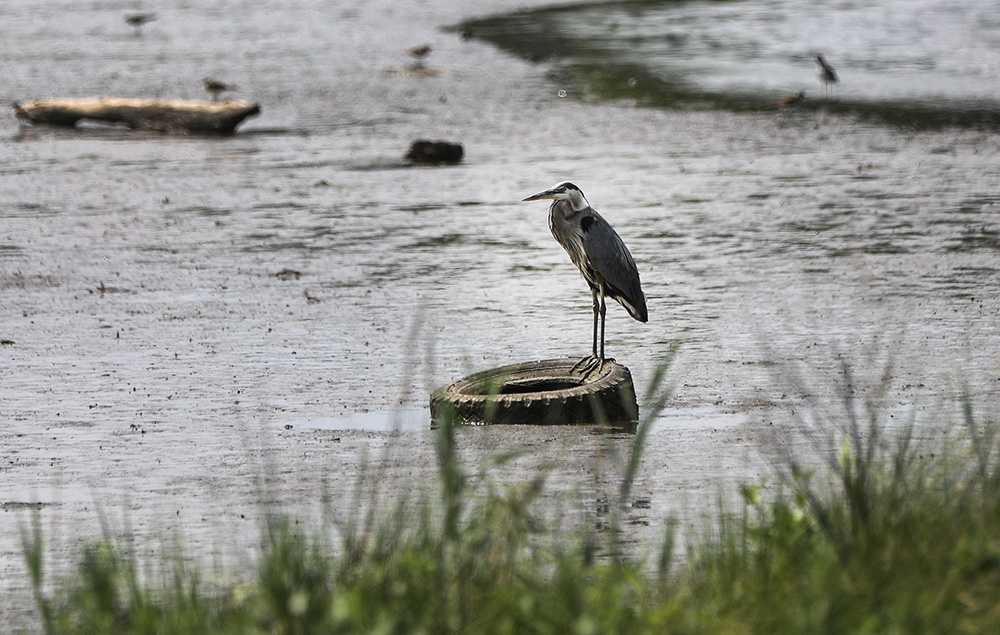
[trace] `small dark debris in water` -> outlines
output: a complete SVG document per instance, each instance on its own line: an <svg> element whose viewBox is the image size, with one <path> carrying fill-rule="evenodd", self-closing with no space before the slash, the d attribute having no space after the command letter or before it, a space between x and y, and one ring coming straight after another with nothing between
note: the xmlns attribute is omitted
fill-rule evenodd
<svg viewBox="0 0 1000 635"><path fill-rule="evenodd" d="M320 299L309 294L308 290L304 290L304 296L309 304L315 304L320 302Z"/></svg>
<svg viewBox="0 0 1000 635"><path fill-rule="evenodd" d="M96 292L102 295L109 293L129 293L131 292L127 289L111 286L106 286L102 281L96 288L88 291L92 294Z"/></svg>
<svg viewBox="0 0 1000 635"><path fill-rule="evenodd" d="M14 345L15 341L8 339L0 339L0 345Z"/></svg>
<svg viewBox="0 0 1000 635"><path fill-rule="evenodd" d="M42 509L44 504L40 502L29 503L25 502L12 501L10 502L6 502L0 503L0 507L5 511L28 509Z"/></svg>
<svg viewBox="0 0 1000 635"><path fill-rule="evenodd" d="M293 427L293 425L291 424L285 424L284 427L285 430L291 430Z"/></svg>
<svg viewBox="0 0 1000 635"><path fill-rule="evenodd" d="M279 279L288 281L289 280L297 280L301 277L302 273L298 271L286 268L274 274L273 275Z"/></svg>
<svg viewBox="0 0 1000 635"><path fill-rule="evenodd" d="M773 367L778 365L778 362L771 360L748 360L740 362L743 365L758 365L764 367Z"/></svg>
<svg viewBox="0 0 1000 635"><path fill-rule="evenodd" d="M651 499L647 498L638 498L633 501L632 506L634 508L644 509L648 509L652 507Z"/></svg>
<svg viewBox="0 0 1000 635"><path fill-rule="evenodd" d="M451 75L449 71L428 66L421 61L418 61L403 68L385 71L384 74L388 76L407 77L447 77Z"/></svg>
<svg viewBox="0 0 1000 635"><path fill-rule="evenodd" d="M322 179L314 183L314 187L330 187L331 185L329 182L324 179Z"/></svg>
<svg viewBox="0 0 1000 635"><path fill-rule="evenodd" d="M417 140L412 143L408 152L404 157L413 163L426 164L452 164L460 162L464 155L464 150L461 144L442 141Z"/></svg>

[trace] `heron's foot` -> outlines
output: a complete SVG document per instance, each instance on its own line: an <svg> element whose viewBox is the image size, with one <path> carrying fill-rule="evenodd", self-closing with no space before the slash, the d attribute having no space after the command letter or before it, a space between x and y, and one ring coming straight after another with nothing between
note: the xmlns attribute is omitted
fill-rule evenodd
<svg viewBox="0 0 1000 635"><path fill-rule="evenodd" d="M600 363L600 359L596 356L592 355L582 357L577 363L575 363L571 369L571 373L588 374Z"/></svg>
<svg viewBox="0 0 1000 635"><path fill-rule="evenodd" d="M605 363L612 363L616 360L612 358L603 358L593 355L589 355L580 359L571 369L571 373L578 373L584 375L588 375L594 372L601 372Z"/></svg>

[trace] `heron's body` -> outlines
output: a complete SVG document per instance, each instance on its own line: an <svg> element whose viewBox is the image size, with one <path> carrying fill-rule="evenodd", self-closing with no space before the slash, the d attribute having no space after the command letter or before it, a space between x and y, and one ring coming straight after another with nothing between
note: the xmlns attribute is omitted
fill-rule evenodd
<svg viewBox="0 0 1000 635"><path fill-rule="evenodd" d="M591 207L580 189L570 183L562 183L552 188L523 200L554 199L549 210L549 226L553 236L563 247L589 284L593 296L594 322L593 355L604 360L604 345L605 297L610 297L619 302L634 319L643 322L648 320L645 295L642 291L638 270L629 251L620 237L605 219ZM598 352L598 327L600 317L600 348Z"/></svg>
<svg viewBox="0 0 1000 635"><path fill-rule="evenodd" d="M553 201L550 207L549 226L554 238L561 244L593 290L600 292L602 285L604 294L622 304L632 317L645 323L648 318L644 295L641 290L640 279L634 260L621 238L610 225L598 212L588 205L581 209L574 209L571 200Z"/></svg>

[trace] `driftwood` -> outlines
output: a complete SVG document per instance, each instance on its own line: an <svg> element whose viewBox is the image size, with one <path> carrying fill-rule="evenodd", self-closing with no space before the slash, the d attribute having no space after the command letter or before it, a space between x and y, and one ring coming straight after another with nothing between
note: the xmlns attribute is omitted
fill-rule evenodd
<svg viewBox="0 0 1000 635"><path fill-rule="evenodd" d="M121 98L100 98L68 99L47 99L35 100L13 105L15 115L18 119L38 124L73 126L82 119L126 124L128 128L186 134L232 134L240 123L248 117L259 114L260 110L258 103L232 100L217 102Z"/></svg>

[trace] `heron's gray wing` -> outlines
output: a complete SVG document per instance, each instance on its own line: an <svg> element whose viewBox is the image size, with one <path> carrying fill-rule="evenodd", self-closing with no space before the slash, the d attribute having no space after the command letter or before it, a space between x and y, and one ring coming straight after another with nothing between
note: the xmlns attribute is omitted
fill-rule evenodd
<svg viewBox="0 0 1000 635"><path fill-rule="evenodd" d="M584 251L591 267L597 272L604 281L606 294L620 302L628 311L633 318L643 322L647 321L647 313L645 297L641 288L639 273L631 254L620 237L607 221L595 211L590 211L581 218L581 225Z"/></svg>

